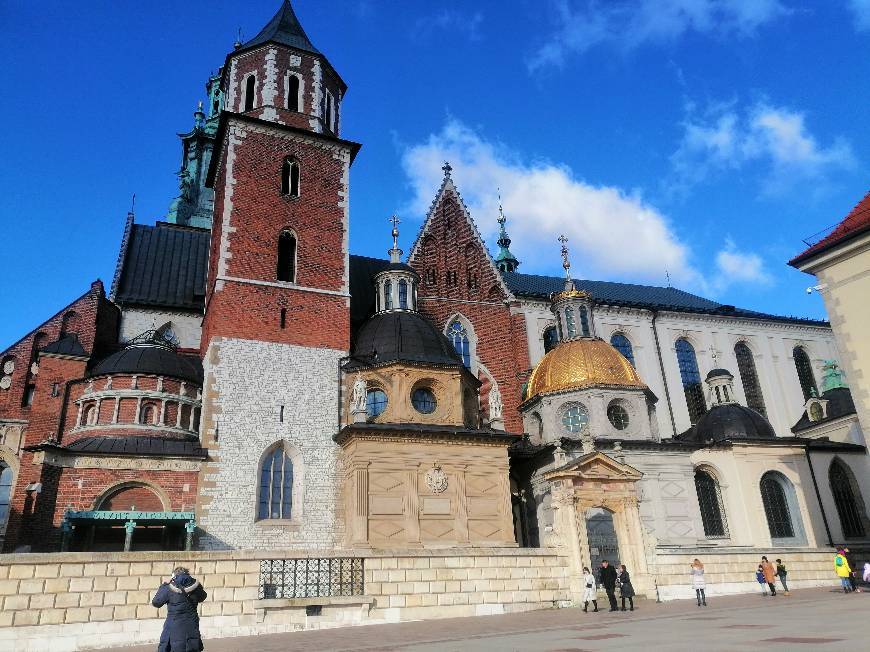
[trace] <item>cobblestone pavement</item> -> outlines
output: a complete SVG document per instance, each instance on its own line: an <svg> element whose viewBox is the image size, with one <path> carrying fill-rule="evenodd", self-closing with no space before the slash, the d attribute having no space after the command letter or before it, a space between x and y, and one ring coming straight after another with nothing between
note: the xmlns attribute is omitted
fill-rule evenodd
<svg viewBox="0 0 870 652"><path fill-rule="evenodd" d="M708 608L697 607L693 599L658 604L638 599L635 612L585 613L578 609L547 610L515 614L423 621L211 640L206 641L206 652L294 652L298 651L435 652L463 652L471 650L489 652L535 651L548 652L578 652L619 649L684 651L695 650L827 650L867 649L866 629L870 610L870 593L846 594L829 589L809 589L792 592L790 596L763 597L759 594L710 598ZM125 652L153 652L154 646L116 648Z"/></svg>

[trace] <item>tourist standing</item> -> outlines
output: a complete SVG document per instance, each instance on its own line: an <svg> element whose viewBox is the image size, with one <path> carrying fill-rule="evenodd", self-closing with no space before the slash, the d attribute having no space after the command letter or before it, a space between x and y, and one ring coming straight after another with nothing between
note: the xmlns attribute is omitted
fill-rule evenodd
<svg viewBox="0 0 870 652"><path fill-rule="evenodd" d="M766 597L768 595L767 590L767 585L765 581L764 573L761 565L759 564L756 571L755 576L756 580L759 584L761 588L762 595Z"/></svg>
<svg viewBox="0 0 870 652"><path fill-rule="evenodd" d="M853 555L851 553L848 547L843 548L843 552L850 569L849 576L850 585L853 592L861 592L857 585L856 572L856 568Z"/></svg>
<svg viewBox="0 0 870 652"><path fill-rule="evenodd" d="M766 556L762 556L761 566L765 581L769 587L771 596L776 596L776 589L775 584L776 574L776 570L773 565L769 561Z"/></svg>
<svg viewBox="0 0 870 652"><path fill-rule="evenodd" d="M706 586L705 584L704 567L703 563L697 558L695 558L691 566L692 585L695 591L698 606L706 606L705 590Z"/></svg>
<svg viewBox="0 0 870 652"><path fill-rule="evenodd" d="M207 595L201 584L191 576L188 569L183 567L176 567L168 581L161 584L152 601L152 605L157 608L168 605L166 618L158 647L158 652L190 652L204 650L199 629L199 617L196 606L206 599Z"/></svg>
<svg viewBox="0 0 870 652"><path fill-rule="evenodd" d="M866 583L870 583L870 561L866 562L865 563L863 569L863 581Z"/></svg>
<svg viewBox="0 0 870 652"><path fill-rule="evenodd" d="M633 598L635 594L633 587L631 583L630 575L623 563L620 567L618 578L620 588L621 604L621 610L626 612L626 599L629 601L630 611L634 611Z"/></svg>
<svg viewBox="0 0 870 652"><path fill-rule="evenodd" d="M781 559L776 559L776 573L782 585L783 590L783 594L787 596L790 595L787 583L787 570Z"/></svg>
<svg viewBox="0 0 870 652"><path fill-rule="evenodd" d="M589 602L591 601L594 607L593 611L598 612L599 610L597 604L597 588L595 578L588 567L583 568L585 586L583 594L584 607L582 611L587 612Z"/></svg>
<svg viewBox="0 0 870 652"><path fill-rule="evenodd" d="M844 593L848 593L852 591L850 582L851 570L843 549L839 549L834 561L836 574L840 579Z"/></svg>
<svg viewBox="0 0 870 652"><path fill-rule="evenodd" d="M610 612L618 611L615 590L617 578L617 573L615 568L609 564L608 560L602 560L599 572L599 584L604 587L610 604Z"/></svg>

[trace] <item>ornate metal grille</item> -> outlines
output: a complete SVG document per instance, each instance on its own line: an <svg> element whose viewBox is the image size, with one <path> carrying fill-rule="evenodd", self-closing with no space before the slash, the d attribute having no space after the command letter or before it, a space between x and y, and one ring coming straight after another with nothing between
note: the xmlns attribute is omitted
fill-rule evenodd
<svg viewBox="0 0 870 652"><path fill-rule="evenodd" d="M727 522L722 505L721 490L715 479L708 472L697 470L694 477L704 533L707 538L727 538L729 534Z"/></svg>
<svg viewBox="0 0 870 652"><path fill-rule="evenodd" d="M754 360L753 355L747 344L741 341L735 345L735 354L737 361L738 369L743 386L748 406L766 417L766 410Z"/></svg>
<svg viewBox="0 0 870 652"><path fill-rule="evenodd" d="M781 482L771 474L767 474L762 479L760 485L764 508L770 532L772 538L791 538L795 536L786 494Z"/></svg>
<svg viewBox="0 0 870 652"><path fill-rule="evenodd" d="M701 380L694 348L688 340L681 338L676 341L675 346L676 353L691 423L694 425L707 410Z"/></svg>
<svg viewBox="0 0 870 652"><path fill-rule="evenodd" d="M803 392L804 400L808 399L812 396L817 396L818 392L812 369L812 365L806 352L802 347L798 346L793 349L793 356L798 377Z"/></svg>
<svg viewBox="0 0 870 652"><path fill-rule="evenodd" d="M339 596L355 596L364 594L364 560L360 558L306 558L300 559L261 560L260 571L259 599L324 597Z"/></svg>
<svg viewBox="0 0 870 652"><path fill-rule="evenodd" d="M829 480L843 531L843 536L847 538L860 538L865 536L865 529L859 511L848 473L839 462L835 461L831 465L829 472Z"/></svg>

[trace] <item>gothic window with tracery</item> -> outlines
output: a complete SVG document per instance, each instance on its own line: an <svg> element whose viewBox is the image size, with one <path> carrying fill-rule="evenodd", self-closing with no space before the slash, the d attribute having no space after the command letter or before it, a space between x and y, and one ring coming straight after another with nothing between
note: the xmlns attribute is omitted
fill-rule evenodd
<svg viewBox="0 0 870 652"><path fill-rule="evenodd" d="M257 520L272 519L290 519L292 514L293 464L283 445L279 444L267 454L262 463L260 473L260 479Z"/></svg>
<svg viewBox="0 0 870 652"><path fill-rule="evenodd" d="M695 424L706 411L706 407L700 374L694 348L689 341L684 338L679 338L675 344L677 359L691 423Z"/></svg>
<svg viewBox="0 0 870 652"><path fill-rule="evenodd" d="M734 350L737 361L739 374L743 385L748 407L752 408L762 415L766 417L766 409L758 377L753 355L747 344L742 341L736 344Z"/></svg>
<svg viewBox="0 0 870 652"><path fill-rule="evenodd" d="M818 395L818 392L811 364L809 357L804 348L800 346L796 346L793 350L793 357L799 382L803 392L804 400L808 400L811 396Z"/></svg>
<svg viewBox="0 0 870 652"><path fill-rule="evenodd" d="M699 469L695 471L694 478L699 507L701 514L705 537L710 538L727 538L729 534L723 506L720 487L715 478L706 471Z"/></svg>
<svg viewBox="0 0 870 652"><path fill-rule="evenodd" d="M840 461L833 460L829 470L829 480L844 538L864 538L865 530L860 510L853 486L853 482L849 472Z"/></svg>
<svg viewBox="0 0 870 652"><path fill-rule="evenodd" d="M299 197L300 193L300 167L298 162L292 157L286 157L282 165L281 180L281 191L283 195L293 198Z"/></svg>
<svg viewBox="0 0 870 652"><path fill-rule="evenodd" d="M448 326L448 336L452 342L455 349L462 359L463 363L466 368L470 368L471 364L470 341L467 330L459 320L455 320Z"/></svg>
<svg viewBox="0 0 870 652"><path fill-rule="evenodd" d="M785 487L783 483L788 481L775 472L768 472L762 478L760 484L763 505L771 536L773 539L792 538L796 535Z"/></svg>

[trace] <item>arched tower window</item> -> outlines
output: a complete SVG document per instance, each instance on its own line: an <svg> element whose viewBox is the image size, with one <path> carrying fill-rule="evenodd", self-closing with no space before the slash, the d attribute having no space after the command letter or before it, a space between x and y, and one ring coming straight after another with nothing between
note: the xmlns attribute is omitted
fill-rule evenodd
<svg viewBox="0 0 870 652"><path fill-rule="evenodd" d="M610 340L611 345L615 348L635 367L635 362L633 354L633 349L630 341L623 333L614 333Z"/></svg>
<svg viewBox="0 0 870 652"><path fill-rule="evenodd" d="M283 195L293 198L300 196L300 169L299 162L292 157L288 157L283 160L281 175L281 191Z"/></svg>
<svg viewBox="0 0 870 652"><path fill-rule="evenodd" d="M82 420L82 425L94 425L97 423L98 413L95 404L89 404L85 409L83 413Z"/></svg>
<svg viewBox="0 0 870 652"><path fill-rule="evenodd" d="M689 341L684 338L679 338L675 344L677 359L691 423L695 424L706 411L706 407L699 369L694 348Z"/></svg>
<svg viewBox="0 0 870 652"><path fill-rule="evenodd" d="M566 337L569 339L575 337L577 333L573 308L569 306L570 307L565 308L565 327L567 332Z"/></svg>
<svg viewBox="0 0 870 652"><path fill-rule="evenodd" d="M283 445L279 445L266 454L261 464L257 516L258 520L271 519L290 519L292 514L293 488L293 464Z"/></svg>
<svg viewBox="0 0 870 652"><path fill-rule="evenodd" d="M705 537L710 538L725 538L729 536L727 521L725 517L719 484L709 472L698 468L694 475L695 484Z"/></svg>
<svg viewBox="0 0 870 652"><path fill-rule="evenodd" d="M796 346L793 350L793 356L798 377L799 382L803 391L804 401L814 395L818 395L818 392L810 360L804 348L800 346Z"/></svg>
<svg viewBox="0 0 870 652"><path fill-rule="evenodd" d="M77 313L73 311L69 311L63 316L61 326L61 336L78 332L79 318Z"/></svg>
<svg viewBox="0 0 870 652"><path fill-rule="evenodd" d="M459 320L455 320L448 326L448 336L452 342L456 351L460 356L466 368L470 368L471 364L470 341L467 330Z"/></svg>
<svg viewBox="0 0 870 652"><path fill-rule="evenodd" d="M408 309L408 285L406 279L400 279L398 282L398 291L399 309Z"/></svg>
<svg viewBox="0 0 870 652"><path fill-rule="evenodd" d="M585 306L579 306L578 309L580 324L581 332L582 336L587 337L590 335L588 316L587 310Z"/></svg>
<svg viewBox="0 0 870 652"><path fill-rule="evenodd" d="M762 415L766 417L766 410L754 360L753 354L746 343L742 341L736 344L734 350L737 361L739 374L743 385L748 407L752 408Z"/></svg>
<svg viewBox="0 0 870 652"><path fill-rule="evenodd" d="M140 415L140 424L147 425L153 425L155 422L155 415L156 413L154 405L147 404L142 407Z"/></svg>
<svg viewBox="0 0 870 652"><path fill-rule="evenodd" d="M324 104L324 122L326 129L332 132L335 132L334 121L334 107L332 94L327 91L325 95Z"/></svg>
<svg viewBox="0 0 870 652"><path fill-rule="evenodd" d="M289 111L299 112L301 108L300 89L300 78L294 74L288 75L287 106Z"/></svg>
<svg viewBox="0 0 870 652"><path fill-rule="evenodd" d="M243 112L254 110L255 101L256 79L255 75L249 75L245 81L245 86Z"/></svg>
<svg viewBox="0 0 870 652"><path fill-rule="evenodd" d="M0 460L0 533L4 532L9 513L11 495L13 478L13 471L11 467Z"/></svg>
<svg viewBox="0 0 870 652"><path fill-rule="evenodd" d="M546 353L553 349L558 343L558 334L555 326L548 326L543 333L543 339L544 351Z"/></svg>
<svg viewBox="0 0 870 652"><path fill-rule="evenodd" d="M856 497L856 492L860 497L860 492L849 469L836 459L831 462L829 473L829 480L844 538L862 538L866 535L862 514L862 510Z"/></svg>
<svg viewBox="0 0 870 652"><path fill-rule="evenodd" d="M392 281L388 278L384 283L384 306L385 310L389 310L393 309Z"/></svg>
<svg viewBox="0 0 870 652"><path fill-rule="evenodd" d="M792 517L785 485L788 481L778 473L768 472L761 478L760 487L764 510L772 539L795 538L795 529Z"/></svg>
<svg viewBox="0 0 870 652"><path fill-rule="evenodd" d="M280 234L278 242L277 263L277 280L279 281L295 283L297 244L295 235L290 230L285 230Z"/></svg>

